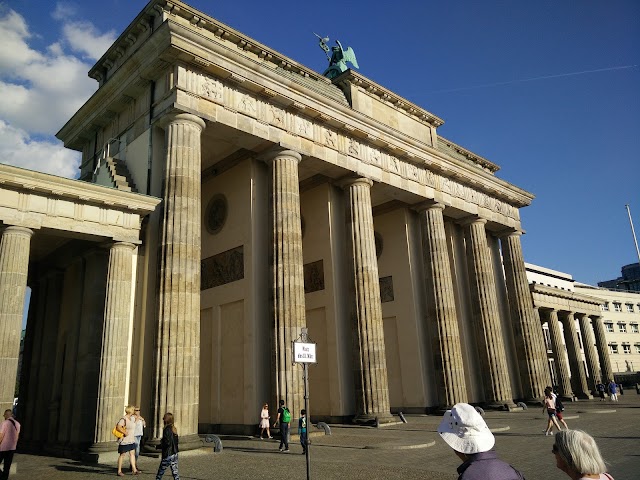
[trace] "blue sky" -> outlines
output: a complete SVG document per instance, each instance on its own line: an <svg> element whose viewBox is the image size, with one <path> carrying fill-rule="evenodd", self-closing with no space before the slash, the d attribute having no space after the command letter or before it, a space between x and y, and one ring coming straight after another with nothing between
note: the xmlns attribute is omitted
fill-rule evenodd
<svg viewBox="0 0 640 480"><path fill-rule="evenodd" d="M328 36L354 48L362 74L446 120L439 133L501 166L497 176L537 195L531 207L521 210L524 230L523 244L526 261L572 274L579 281L590 283L617 277L623 264L638 262L624 205L630 204L633 217L640 230L640 118L640 1L619 1L435 1L421 0L326 2L272 1L218 2L190 0L192 6L319 72L325 70L326 60L312 32ZM0 161L71 177L77 174L78 155L63 149L52 136L98 86L85 74L101 54L147 3L139 0L87 0L72 2L21 0L0 1L0 33L4 46L0 55Z"/></svg>

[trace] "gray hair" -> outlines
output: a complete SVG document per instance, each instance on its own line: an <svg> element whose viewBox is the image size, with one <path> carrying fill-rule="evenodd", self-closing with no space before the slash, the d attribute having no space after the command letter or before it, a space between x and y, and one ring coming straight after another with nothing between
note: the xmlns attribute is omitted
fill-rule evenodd
<svg viewBox="0 0 640 480"><path fill-rule="evenodd" d="M606 472L606 466L599 449L595 441L590 435L583 431L579 430L567 430L556 433L554 449L567 466L570 469L582 475L588 475L601 474Z"/></svg>

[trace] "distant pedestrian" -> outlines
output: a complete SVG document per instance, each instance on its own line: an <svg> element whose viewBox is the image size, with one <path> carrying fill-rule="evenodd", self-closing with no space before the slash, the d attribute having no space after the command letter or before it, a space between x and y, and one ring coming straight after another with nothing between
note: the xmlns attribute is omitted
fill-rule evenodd
<svg viewBox="0 0 640 480"><path fill-rule="evenodd" d="M279 451L289 452L289 441L288 437L291 418L291 414L288 408L287 408L283 399L279 400L279 408L277 412L277 417L275 422L274 427L279 423L280 429L281 439L279 447Z"/></svg>
<svg viewBox="0 0 640 480"><path fill-rule="evenodd" d="M21 426L19 422L13 418L13 413L11 409L7 409L4 413L4 420L0 425L0 461L3 465L3 469L0 473L0 480L7 480L9 475L14 454L15 454Z"/></svg>
<svg viewBox="0 0 640 480"><path fill-rule="evenodd" d="M624 395L623 385L621 384L617 385L619 386L619 390L621 395Z"/></svg>
<svg viewBox="0 0 640 480"><path fill-rule="evenodd" d="M156 480L161 480L168 466L170 469L174 480L179 480L178 464L179 440L177 430L174 424L174 417L172 413L167 412L163 417L163 421L164 425L163 434L160 445L156 446L156 449L162 450L161 461L156 476Z"/></svg>
<svg viewBox="0 0 640 480"><path fill-rule="evenodd" d="M552 448L552 453L555 455L557 468L566 473L572 480L587 479L613 480L613 477L607 473L605 464L595 440L585 432L578 430L559 431L555 436L555 442Z"/></svg>
<svg viewBox="0 0 640 480"><path fill-rule="evenodd" d="M563 417L564 406L556 393L548 386L545 390L545 395L550 392L555 404L556 416L559 422L568 430L568 426L566 422Z"/></svg>
<svg viewBox="0 0 640 480"><path fill-rule="evenodd" d="M456 469L459 475L458 480L524 480L523 475L510 465L498 458L496 453L493 449L496 440L483 418L471 405L464 403L459 403L445 413L437 431L443 440L453 449L455 454L464 462Z"/></svg>
<svg viewBox="0 0 640 480"><path fill-rule="evenodd" d="M270 416L268 408L268 404L265 403L262 408L261 413L261 420L259 426L260 430L260 439L263 439L263 435L266 429L267 436L269 439L273 438L270 433L270 421L269 423Z"/></svg>
<svg viewBox="0 0 640 480"><path fill-rule="evenodd" d="M307 423L306 410L302 409L300 413L299 423L298 428L299 435L301 444L303 449L302 454L306 454L308 446Z"/></svg>
<svg viewBox="0 0 640 480"><path fill-rule="evenodd" d="M605 385L599 381L598 382L596 385L596 391L598 392L600 399L600 401L605 401Z"/></svg>
<svg viewBox="0 0 640 480"><path fill-rule="evenodd" d="M617 394L617 386L614 380L611 380L608 386L610 395L612 401L616 402L618 401Z"/></svg>
<svg viewBox="0 0 640 480"><path fill-rule="evenodd" d="M545 390L544 406L542 411L547 413L548 417L548 421L547 428L543 432L547 436L552 435L552 430L554 425L560 431L561 429L557 420L555 400L553 398L551 390Z"/></svg>
<svg viewBox="0 0 640 480"><path fill-rule="evenodd" d="M136 461L136 465L137 465L140 452L141 444L142 439L144 434L144 428L146 427L146 423L145 419L140 415L140 406L135 406L133 418L135 423L135 428L134 435L136 443L135 456Z"/></svg>

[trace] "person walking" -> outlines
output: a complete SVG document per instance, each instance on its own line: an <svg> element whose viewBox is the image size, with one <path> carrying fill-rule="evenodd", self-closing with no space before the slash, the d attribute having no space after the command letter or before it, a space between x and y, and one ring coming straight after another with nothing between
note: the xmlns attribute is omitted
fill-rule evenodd
<svg viewBox="0 0 640 480"><path fill-rule="evenodd" d="M298 428L299 435L301 444L303 449L302 454L306 454L308 446L307 423L306 410L302 409L300 413L299 423Z"/></svg>
<svg viewBox="0 0 640 480"><path fill-rule="evenodd" d="M168 466L171 471L174 480L179 480L178 464L179 440L178 434L174 422L174 417L172 413L166 412L163 417L163 421L164 425L163 434L160 445L156 446L156 449L162 450L161 461L156 476L156 480L161 480Z"/></svg>
<svg viewBox="0 0 640 480"><path fill-rule="evenodd" d="M598 381L596 385L596 391L598 392L600 399L600 401L605 401L605 385L599 381Z"/></svg>
<svg viewBox="0 0 640 480"><path fill-rule="evenodd" d="M4 413L4 420L0 425L0 461L3 465L3 469L0 473L0 480L7 480L9 475L14 454L15 454L21 426L19 422L13 418L13 413L11 409L7 409Z"/></svg>
<svg viewBox="0 0 640 480"><path fill-rule="evenodd" d="M587 479L610 480L614 480L612 476L607 473L605 464L595 440L586 432L579 430L569 430L556 433L555 438L555 442L552 448L552 452L555 456L557 468L564 472L573 480Z"/></svg>
<svg viewBox="0 0 640 480"><path fill-rule="evenodd" d="M273 438L270 433L270 423L269 421L270 417L268 408L268 404L265 403L262 408L261 415L260 413L261 419L259 426L260 430L261 428L260 435L260 439L263 440L263 435L266 429L267 438L271 439Z"/></svg>
<svg viewBox="0 0 640 480"><path fill-rule="evenodd" d="M616 402L618 401L617 394L617 386L613 379L611 380L608 386L609 391L610 395L612 401Z"/></svg>
<svg viewBox="0 0 640 480"><path fill-rule="evenodd" d="M545 390L545 396L544 400L543 413L546 411L548 415L548 422L547 427L544 431L546 437L552 435L552 431L554 424L559 431L561 430L558 422L556 414L556 406L550 390Z"/></svg>
<svg viewBox="0 0 640 480"><path fill-rule="evenodd" d="M146 423L145 419L140 415L140 406L134 406L134 413L133 418L135 425L135 430L134 435L136 444L135 453L136 464L137 464L140 452L141 443L144 433L144 428L146 427Z"/></svg>
<svg viewBox="0 0 640 480"><path fill-rule="evenodd" d="M122 466L125 455L129 455L131 470L134 475L137 475L141 473L137 468L136 464L135 453L136 444L134 435L135 429L135 423L133 419L134 410L135 410L134 406L128 405L125 409L125 414L118 422L116 426L120 432L124 434L123 438L118 440L118 447L117 476L124 476L122 470Z"/></svg>
<svg viewBox="0 0 640 480"><path fill-rule="evenodd" d="M289 452L289 431L291 418L291 414L288 408L287 408L283 399L279 400L279 408L277 412L277 417L275 422L274 427L278 424L280 425L281 441L280 440L279 451Z"/></svg>
<svg viewBox="0 0 640 480"><path fill-rule="evenodd" d="M545 390L545 396L549 392L553 399L555 404L556 416L559 422L568 430L568 426L566 422L563 418L564 405L550 386L547 386Z"/></svg>
<svg viewBox="0 0 640 480"><path fill-rule="evenodd" d="M445 413L437 431L445 442L453 449L455 454L464 462L456 469L459 475L458 480L524 480L523 475L509 464L499 459L493 448L495 444L495 438L483 418L471 405L464 403L458 403Z"/></svg>

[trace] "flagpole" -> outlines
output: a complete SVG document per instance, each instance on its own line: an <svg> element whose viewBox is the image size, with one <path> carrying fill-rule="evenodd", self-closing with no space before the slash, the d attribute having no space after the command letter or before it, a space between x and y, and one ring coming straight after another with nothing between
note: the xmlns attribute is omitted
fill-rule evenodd
<svg viewBox="0 0 640 480"><path fill-rule="evenodd" d="M628 215L630 224L633 237L637 254L639 262L640 264L640 250L638 246L638 243L635 231L630 212L630 209L628 204L625 205Z"/></svg>

